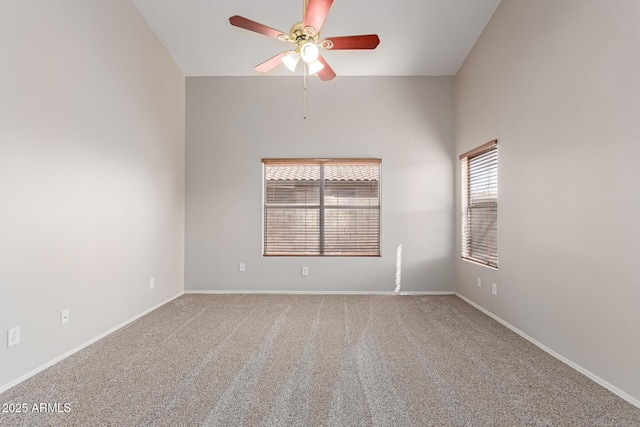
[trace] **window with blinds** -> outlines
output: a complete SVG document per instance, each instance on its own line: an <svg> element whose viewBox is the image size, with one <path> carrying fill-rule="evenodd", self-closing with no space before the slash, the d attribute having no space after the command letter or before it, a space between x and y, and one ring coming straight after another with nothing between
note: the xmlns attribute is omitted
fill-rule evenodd
<svg viewBox="0 0 640 427"><path fill-rule="evenodd" d="M380 256L380 159L263 159L264 181L264 256Z"/></svg>
<svg viewBox="0 0 640 427"><path fill-rule="evenodd" d="M461 163L462 189L462 258L493 267L498 268L498 231L497 227L498 205L498 147L497 140L494 140L460 156Z"/></svg>

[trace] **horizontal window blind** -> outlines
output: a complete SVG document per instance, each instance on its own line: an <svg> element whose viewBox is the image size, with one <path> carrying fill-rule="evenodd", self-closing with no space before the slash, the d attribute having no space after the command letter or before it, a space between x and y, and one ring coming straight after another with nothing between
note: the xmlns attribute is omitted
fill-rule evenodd
<svg viewBox="0 0 640 427"><path fill-rule="evenodd" d="M263 159L264 169L264 256L380 256L380 159Z"/></svg>
<svg viewBox="0 0 640 427"><path fill-rule="evenodd" d="M497 268L498 264L498 230L497 226L498 214L498 147L496 139L461 156L462 190L462 257L466 259Z"/></svg>

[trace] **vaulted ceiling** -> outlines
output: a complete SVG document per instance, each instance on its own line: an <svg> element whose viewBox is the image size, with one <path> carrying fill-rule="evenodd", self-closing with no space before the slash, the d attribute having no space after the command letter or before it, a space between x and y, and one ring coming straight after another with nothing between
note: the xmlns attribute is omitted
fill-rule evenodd
<svg viewBox="0 0 640 427"><path fill-rule="evenodd" d="M323 56L339 76L432 76L455 75L500 2L495 0L334 0L321 32L321 37L377 33L382 41L376 50L332 51L324 52ZM291 44L231 26L228 17L240 15L286 33L294 23L302 20L302 0L131 0L135 5L186 76L251 76L259 74L252 67L289 48ZM292 74L284 67L279 67L269 74L284 75Z"/></svg>

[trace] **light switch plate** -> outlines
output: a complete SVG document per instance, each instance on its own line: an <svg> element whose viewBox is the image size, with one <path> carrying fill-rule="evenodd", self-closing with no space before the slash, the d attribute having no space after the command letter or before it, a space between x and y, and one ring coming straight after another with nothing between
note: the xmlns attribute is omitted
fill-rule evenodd
<svg viewBox="0 0 640 427"><path fill-rule="evenodd" d="M61 311L61 325L65 325L65 324L69 323L69 310L67 309Z"/></svg>

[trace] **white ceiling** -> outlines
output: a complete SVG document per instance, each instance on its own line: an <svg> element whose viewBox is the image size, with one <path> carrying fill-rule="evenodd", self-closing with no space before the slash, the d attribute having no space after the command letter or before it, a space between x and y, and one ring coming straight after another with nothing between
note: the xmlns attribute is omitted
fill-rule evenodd
<svg viewBox="0 0 640 427"><path fill-rule="evenodd" d="M321 31L321 37L377 33L382 41L376 50L329 51L322 54L338 76L432 76L455 75L500 2L495 0L335 0ZM286 33L295 22L302 20L302 0L131 0L134 4L186 76L251 76L259 74L252 67L289 48L290 44L229 25L228 17L240 15ZM291 75L285 67L278 67L272 74Z"/></svg>

